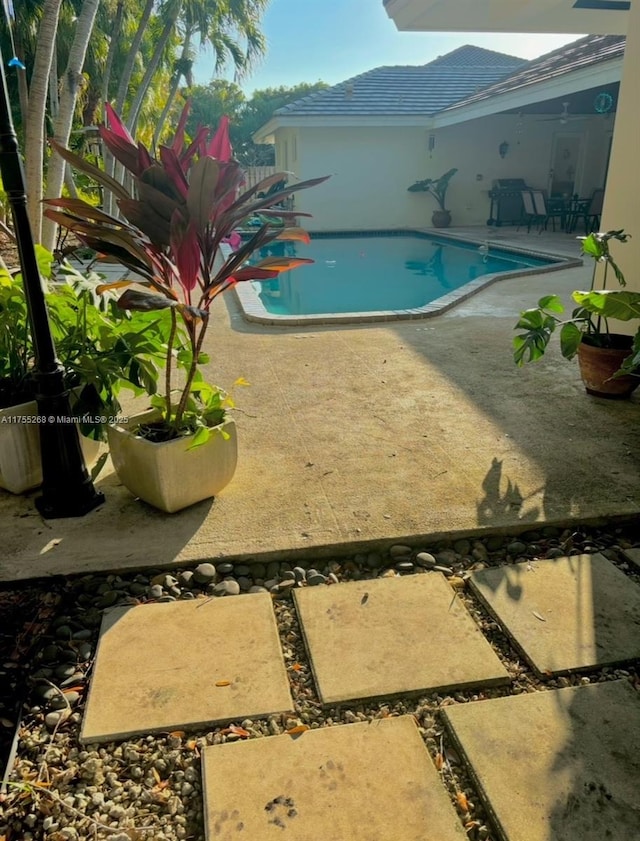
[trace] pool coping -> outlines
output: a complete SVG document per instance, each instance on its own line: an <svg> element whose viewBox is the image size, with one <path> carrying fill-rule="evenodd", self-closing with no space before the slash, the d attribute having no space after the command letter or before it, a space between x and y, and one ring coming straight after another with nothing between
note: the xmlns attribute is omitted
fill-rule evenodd
<svg viewBox="0 0 640 841"><path fill-rule="evenodd" d="M582 266L584 260L544 251L501 244L496 246L499 250L517 255L541 258L552 258L555 262L525 269L488 274L471 281L439 298L418 308L364 312L299 314L295 315L276 314L268 312L251 283L236 284L234 290L242 315L246 321L271 325L292 326L370 323L429 318L443 313L499 280L535 275ZM492 242L488 237L477 238L436 230L432 232L418 229L400 228L401 229L324 231L310 232L321 236L350 235L377 236L425 235L482 246Z"/></svg>

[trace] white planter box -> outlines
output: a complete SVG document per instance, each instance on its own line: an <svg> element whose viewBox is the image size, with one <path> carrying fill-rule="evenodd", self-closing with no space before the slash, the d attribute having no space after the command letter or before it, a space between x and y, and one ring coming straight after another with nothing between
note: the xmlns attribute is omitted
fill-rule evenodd
<svg viewBox="0 0 640 841"><path fill-rule="evenodd" d="M235 422L229 419L215 429L224 429L229 438L224 438L220 432L212 435L207 443L194 449L189 449L192 437L185 437L162 443L154 443L128 431L145 422L151 422L159 416L154 409L132 417L126 424L108 427L108 436L111 459L120 480L131 493L162 511L173 513L208 498L216 496L232 479L237 465L237 439Z"/></svg>
<svg viewBox="0 0 640 841"><path fill-rule="evenodd" d="M9 418L22 416L35 417L38 413L37 403L34 401L0 410L0 488L19 494L42 485L42 469L40 453L40 444L38 423L10 422ZM98 457L100 443L80 435L80 441L87 467L93 466Z"/></svg>

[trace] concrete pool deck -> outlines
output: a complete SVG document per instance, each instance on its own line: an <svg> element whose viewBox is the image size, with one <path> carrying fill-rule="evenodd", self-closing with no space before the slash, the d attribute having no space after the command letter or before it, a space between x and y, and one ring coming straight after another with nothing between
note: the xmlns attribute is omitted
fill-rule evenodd
<svg viewBox="0 0 640 841"><path fill-rule="evenodd" d="M100 509L78 520L44 521L33 507L34 494L20 498L0 492L0 581L67 573L165 566L208 558L285 558L292 553L345 555L379 542L423 542L430 537L524 529L534 524L636 516L640 510L638 395L627 402L606 401L585 395L575 364L564 362L555 346L543 361L519 371L512 362L511 341L518 312L554 291L568 299L572 289L588 287L592 268L583 267L498 282L441 316L424 320L333 327L283 328L246 323L232 298L217 301L208 342L210 380L226 387L242 375L252 386L237 392L240 459L236 477L220 497L173 515L164 515L133 499L107 466L97 483L108 499ZM580 251L574 236L470 228L472 235L574 255Z"/></svg>

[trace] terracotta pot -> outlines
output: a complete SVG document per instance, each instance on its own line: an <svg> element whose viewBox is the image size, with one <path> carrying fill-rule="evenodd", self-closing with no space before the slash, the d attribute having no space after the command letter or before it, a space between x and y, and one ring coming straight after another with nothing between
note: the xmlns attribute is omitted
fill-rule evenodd
<svg viewBox="0 0 640 841"><path fill-rule="evenodd" d="M432 225L437 228L446 228L450 226L451 222L451 215L450 211L446 210L435 210L432 215Z"/></svg>
<svg viewBox="0 0 640 841"><path fill-rule="evenodd" d="M611 399L627 399L640 383L640 377L628 375L613 378L614 373L619 370L624 360L630 355L632 343L632 337L618 334L610 334L614 347L608 348L603 348L592 345L583 339L578 348L578 357L581 376L588 394Z"/></svg>
<svg viewBox="0 0 640 841"><path fill-rule="evenodd" d="M157 411L151 410L129 418L129 422L107 428L111 459L119 479L131 493L162 511L173 513L208 498L216 496L232 479L237 465L237 442L235 422L229 418L217 427L218 432L210 437L206 443L194 449L189 449L193 435L161 443L155 443L136 435L131 431L142 423L149 423L159 418Z"/></svg>

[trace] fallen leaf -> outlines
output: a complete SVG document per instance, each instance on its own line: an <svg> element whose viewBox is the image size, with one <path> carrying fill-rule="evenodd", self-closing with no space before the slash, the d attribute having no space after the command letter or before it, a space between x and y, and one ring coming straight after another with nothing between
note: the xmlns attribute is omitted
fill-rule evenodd
<svg viewBox="0 0 640 841"><path fill-rule="evenodd" d="M456 796L457 803L459 808L464 812L469 812L469 806L468 801L466 795L462 792L458 792Z"/></svg>
<svg viewBox="0 0 640 841"><path fill-rule="evenodd" d="M472 829L474 829L480 826L480 821L476 820L472 820L464 824L464 828L468 831Z"/></svg>
<svg viewBox="0 0 640 841"><path fill-rule="evenodd" d="M543 622L546 622L546 620L542 615L535 611L532 611L533 615L539 620Z"/></svg>
<svg viewBox="0 0 640 841"><path fill-rule="evenodd" d="M369 596L369 592L365 592L362 597L361 600L361 604L365 604L368 600Z"/></svg>
<svg viewBox="0 0 640 841"><path fill-rule="evenodd" d="M292 735L300 734L310 729L308 725L304 724L300 724L293 727L285 731L287 734Z"/></svg>
<svg viewBox="0 0 640 841"><path fill-rule="evenodd" d="M155 767L153 768L152 769L152 774L157 784L161 784L161 778L159 773Z"/></svg>
<svg viewBox="0 0 640 841"><path fill-rule="evenodd" d="M194 739L190 739L192 740L187 741L186 746L189 750L196 750L197 746L197 741Z"/></svg>
<svg viewBox="0 0 640 841"><path fill-rule="evenodd" d="M82 693L85 691L85 687L82 685L76 685L78 686L67 687L62 690L63 694L72 693L70 692Z"/></svg>
<svg viewBox="0 0 640 841"><path fill-rule="evenodd" d="M225 687L231 685L231 681L227 680L220 680L215 683L216 688L217 687Z"/></svg>
<svg viewBox="0 0 640 841"><path fill-rule="evenodd" d="M438 752L435 758L435 766L438 771L442 769L444 762L444 758L442 754Z"/></svg>
<svg viewBox="0 0 640 841"><path fill-rule="evenodd" d="M239 726L232 724L220 731L223 734L233 733L243 738L249 738L251 734L245 729Z"/></svg>
<svg viewBox="0 0 640 841"><path fill-rule="evenodd" d="M177 730L169 733L169 737L170 736L174 738L184 738L185 734L185 731Z"/></svg>
<svg viewBox="0 0 640 841"><path fill-rule="evenodd" d="M302 665L298 663L294 663L291 668L293 671L297 672L301 671L303 667Z"/></svg>

